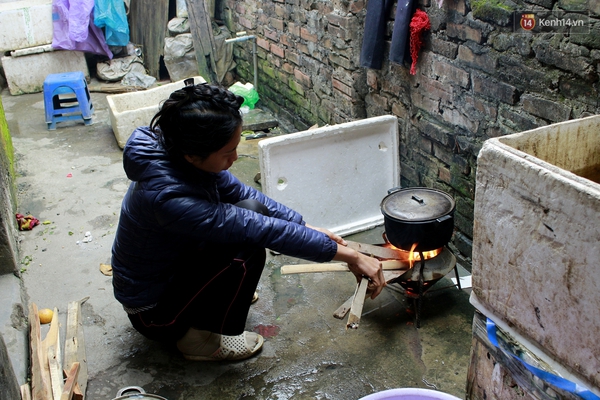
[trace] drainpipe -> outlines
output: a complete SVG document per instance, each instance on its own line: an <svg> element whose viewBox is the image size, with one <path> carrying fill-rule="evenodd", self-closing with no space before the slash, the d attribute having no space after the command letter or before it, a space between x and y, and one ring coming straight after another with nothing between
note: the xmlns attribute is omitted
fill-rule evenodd
<svg viewBox="0 0 600 400"><path fill-rule="evenodd" d="M256 39L256 35L246 35L246 31L242 31L237 33L235 38L225 40L225 43L243 42L248 40L252 40L253 44L252 52L253 56L254 80L254 87L258 92L257 83L257 58Z"/></svg>

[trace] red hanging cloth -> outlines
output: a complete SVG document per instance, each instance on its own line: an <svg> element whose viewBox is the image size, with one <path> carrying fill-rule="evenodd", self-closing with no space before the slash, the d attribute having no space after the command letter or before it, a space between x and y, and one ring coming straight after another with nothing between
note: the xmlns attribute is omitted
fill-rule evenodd
<svg viewBox="0 0 600 400"><path fill-rule="evenodd" d="M410 50L412 61L410 72L411 76L416 74L416 65L419 52L422 44L421 37L422 32L431 28L430 21L427 14L423 11L417 8L412 18L409 26L410 30Z"/></svg>

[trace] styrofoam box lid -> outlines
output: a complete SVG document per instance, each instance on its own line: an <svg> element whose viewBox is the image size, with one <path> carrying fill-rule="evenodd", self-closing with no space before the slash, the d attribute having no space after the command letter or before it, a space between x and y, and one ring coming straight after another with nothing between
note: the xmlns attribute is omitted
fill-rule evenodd
<svg viewBox="0 0 600 400"><path fill-rule="evenodd" d="M337 125L324 127L266 139L258 142L262 190L269 197L301 213L305 221L311 225L328 229L340 235L346 235L370 229L383 223L383 216L380 210L380 204L390 188L398 187L400 174L398 143L398 122L395 116L380 116Z"/></svg>

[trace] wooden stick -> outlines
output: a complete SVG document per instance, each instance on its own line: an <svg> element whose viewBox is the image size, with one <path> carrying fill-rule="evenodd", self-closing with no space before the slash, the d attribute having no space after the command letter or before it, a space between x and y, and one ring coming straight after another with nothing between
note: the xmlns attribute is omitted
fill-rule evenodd
<svg viewBox="0 0 600 400"><path fill-rule="evenodd" d="M73 301L68 304L66 335L64 360L63 364L64 368L71 368L76 361L79 365L78 377L77 381L82 393L85 397L88 376L87 363L84 340L82 319L81 318L81 305L84 300L79 301Z"/></svg>
<svg viewBox="0 0 600 400"><path fill-rule="evenodd" d="M33 400L45 400L52 399L52 393L50 387L50 377L45 366L45 362L47 355L44 351L41 339L41 332L38 309L36 303L31 303L29 309L30 340L31 360L31 396Z"/></svg>
<svg viewBox="0 0 600 400"><path fill-rule="evenodd" d="M62 393L59 400L72 400L74 388L77 382L78 377L80 368L79 362L73 362L72 366L67 374L67 379L66 379Z"/></svg>
<svg viewBox="0 0 600 400"><path fill-rule="evenodd" d="M61 352L59 328L58 315L58 309L54 307L52 319L50 323L50 328L42 342L44 355L45 355L44 364L45 369L50 378L50 384L53 395L55 399L59 399L63 388L63 371L61 361Z"/></svg>
<svg viewBox="0 0 600 400"><path fill-rule="evenodd" d="M30 384L22 384L20 387L21 396L21 400L32 400L31 395L31 389L29 385Z"/></svg>
<svg viewBox="0 0 600 400"><path fill-rule="evenodd" d="M281 270L281 275L289 274L322 272L341 272L350 271L346 263L329 263L321 264L315 263L313 264L282 265ZM387 260L381 262L383 270L400 270L409 269L409 265L397 260Z"/></svg>
<svg viewBox="0 0 600 400"><path fill-rule="evenodd" d="M366 295L369 281L367 277L363 277L360 283L357 287L353 300L348 319L346 329L357 329L359 324Z"/></svg>
<svg viewBox="0 0 600 400"><path fill-rule="evenodd" d="M344 319L351 307L354 297L355 296L352 296L344 302L334 313L333 316L338 319Z"/></svg>

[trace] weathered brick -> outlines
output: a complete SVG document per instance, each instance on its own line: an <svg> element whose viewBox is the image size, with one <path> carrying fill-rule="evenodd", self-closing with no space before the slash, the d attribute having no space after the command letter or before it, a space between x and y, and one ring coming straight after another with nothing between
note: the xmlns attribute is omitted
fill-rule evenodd
<svg viewBox="0 0 600 400"><path fill-rule="evenodd" d="M533 45L533 48L536 58L545 64L552 65L564 70L574 73L590 81L597 80L598 76L593 67L588 59L581 57L574 57L566 54L551 47L550 43L540 41Z"/></svg>
<svg viewBox="0 0 600 400"><path fill-rule="evenodd" d="M497 81L488 75L473 74L472 77L473 92L476 94L482 95L492 99L496 99L508 104L515 104L518 100L518 91L514 86L501 82Z"/></svg>
<svg viewBox="0 0 600 400"><path fill-rule="evenodd" d="M439 77L442 83L457 84L464 88L468 88L470 81L469 73L462 69L454 66L448 63L442 61L438 61L433 64L432 69L434 74Z"/></svg>
<svg viewBox="0 0 600 400"><path fill-rule="evenodd" d="M293 74L294 72L294 68L292 64L285 62L282 67L282 68L286 73Z"/></svg>
<svg viewBox="0 0 600 400"><path fill-rule="evenodd" d="M553 122L559 122L568 120L571 114L571 108L563 104L560 104L550 100L540 98L527 94L521 97L524 110L532 114Z"/></svg>
<svg viewBox="0 0 600 400"><path fill-rule="evenodd" d="M301 84L307 88L313 87L312 86L311 77L307 75L298 69L296 69L298 68L294 69L294 76Z"/></svg>
<svg viewBox="0 0 600 400"><path fill-rule="evenodd" d="M268 29L264 29L264 36L268 39L275 41L278 41L279 39L277 31L272 30Z"/></svg>
<svg viewBox="0 0 600 400"><path fill-rule="evenodd" d="M284 22L282 19L276 18L270 18L270 25L274 28L278 30L283 31L284 29Z"/></svg>
<svg viewBox="0 0 600 400"><path fill-rule="evenodd" d="M271 44L271 48L270 49L271 53L272 53L282 58L285 56L285 52L284 48L275 44Z"/></svg>
<svg viewBox="0 0 600 400"><path fill-rule="evenodd" d="M377 73L374 71L368 68L367 73L367 85L373 89L373 90L377 90L378 88L378 84Z"/></svg>
<svg viewBox="0 0 600 400"><path fill-rule="evenodd" d="M349 97L355 96L355 91L349 86L334 78L332 81L333 87L334 89L343 94Z"/></svg>
<svg viewBox="0 0 600 400"><path fill-rule="evenodd" d="M270 51L270 42L267 40L257 37L256 40L257 46L264 49L268 51Z"/></svg>
<svg viewBox="0 0 600 400"><path fill-rule="evenodd" d="M303 96L305 95L305 91L301 84L295 80L291 77L288 79L288 83L289 87L297 93Z"/></svg>
<svg viewBox="0 0 600 400"><path fill-rule="evenodd" d="M401 177L402 177L407 180L410 184L406 186L418 186L420 183L419 175L417 171L414 167L412 163L402 162L401 163Z"/></svg>
<svg viewBox="0 0 600 400"><path fill-rule="evenodd" d="M368 95L366 99L371 101L372 105L378 108L382 111L384 111L388 110L388 99L384 96L379 95L381 94L375 93L370 93L372 94Z"/></svg>
<svg viewBox="0 0 600 400"><path fill-rule="evenodd" d="M339 38L343 40L346 40L346 30L334 25L329 25L327 29L330 34L337 38Z"/></svg>
<svg viewBox="0 0 600 400"><path fill-rule="evenodd" d="M403 104L398 102L394 102L391 109L393 114L400 118L401 119L408 119L410 114L408 108Z"/></svg>
<svg viewBox="0 0 600 400"><path fill-rule="evenodd" d="M300 27L298 24L291 22L290 21L287 25L287 29L291 35L292 35L299 38L300 36Z"/></svg>
<svg viewBox="0 0 600 400"><path fill-rule="evenodd" d="M365 8L365 0L358 0L350 2L349 6L349 10L352 14L356 14L364 10Z"/></svg>
<svg viewBox="0 0 600 400"><path fill-rule="evenodd" d="M452 10L456 12L461 15L466 15L467 11L467 6L466 8L465 0L449 0L446 2L449 10Z"/></svg>
<svg viewBox="0 0 600 400"><path fill-rule="evenodd" d="M480 30L472 28L464 24L460 24L448 23L446 28L446 32L449 37L453 37L457 38L461 40L471 40L479 44L482 42L482 34Z"/></svg>
<svg viewBox="0 0 600 400"><path fill-rule="evenodd" d="M330 60L332 64L338 65L348 70L353 69L353 65L351 61L348 59L344 57L342 57L336 54L329 54L329 60Z"/></svg>
<svg viewBox="0 0 600 400"><path fill-rule="evenodd" d="M286 49L285 55L286 59L291 62L298 66L302 65L301 64L301 56L297 53L288 49L287 51Z"/></svg>
<svg viewBox="0 0 600 400"><path fill-rule="evenodd" d="M254 29L252 22L246 18L242 16L241 15L238 19L238 23L242 26L248 29Z"/></svg>
<svg viewBox="0 0 600 400"><path fill-rule="evenodd" d="M466 116L464 114L453 108L446 108L442 108L443 113L442 116L443 120L453 125L461 127L465 129L469 132L477 132L479 124L477 121L473 121Z"/></svg>
<svg viewBox="0 0 600 400"><path fill-rule="evenodd" d="M527 131L538 127L543 124L538 123L538 121L530 115L511 109L507 107L500 107L499 112L499 121L501 122L510 128L515 132Z"/></svg>
<svg viewBox="0 0 600 400"><path fill-rule="evenodd" d="M424 95L420 93L413 93L412 100L412 104L416 107L432 114L439 114L439 100L434 100L429 97Z"/></svg>
<svg viewBox="0 0 600 400"><path fill-rule="evenodd" d="M431 48L434 53L439 54L451 60L456 58L458 51L458 44L451 42L443 40L436 36L432 36L430 42Z"/></svg>
<svg viewBox="0 0 600 400"><path fill-rule="evenodd" d="M339 27L348 28L350 25L353 18L345 16L340 15L336 13L331 13L326 15L326 17L327 21L331 24Z"/></svg>
<svg viewBox="0 0 600 400"><path fill-rule="evenodd" d="M465 107L463 110L462 108L463 114L467 114L472 116L472 118L481 120L486 121L490 120L495 121L497 116L497 108L495 105L488 102L480 98L475 96L465 95L464 98Z"/></svg>
<svg viewBox="0 0 600 400"><path fill-rule="evenodd" d="M284 20L288 18L289 17L289 13L285 7L281 5L275 5L274 9L275 15Z"/></svg>
<svg viewBox="0 0 600 400"><path fill-rule="evenodd" d="M295 47L295 41L292 40L288 34L281 34L279 38L279 42L289 48L291 47Z"/></svg>
<svg viewBox="0 0 600 400"><path fill-rule="evenodd" d="M451 174L449 169L445 167L439 167L438 170L438 177L440 180L449 184L451 181Z"/></svg>
<svg viewBox="0 0 600 400"><path fill-rule="evenodd" d="M310 32L307 28L301 27L300 30L300 38L306 40L310 42L316 43L318 39L317 35Z"/></svg>
<svg viewBox="0 0 600 400"><path fill-rule="evenodd" d="M488 53L482 54L476 54L469 48L461 44L458 49L458 59L470 66L479 69L483 70L487 72L494 73L498 62L496 58L492 56Z"/></svg>
<svg viewBox="0 0 600 400"><path fill-rule="evenodd" d="M421 132L426 136L441 144L446 146L450 144L449 136L450 132L444 127L434 122L428 120L424 118L421 118L416 125L420 132Z"/></svg>

